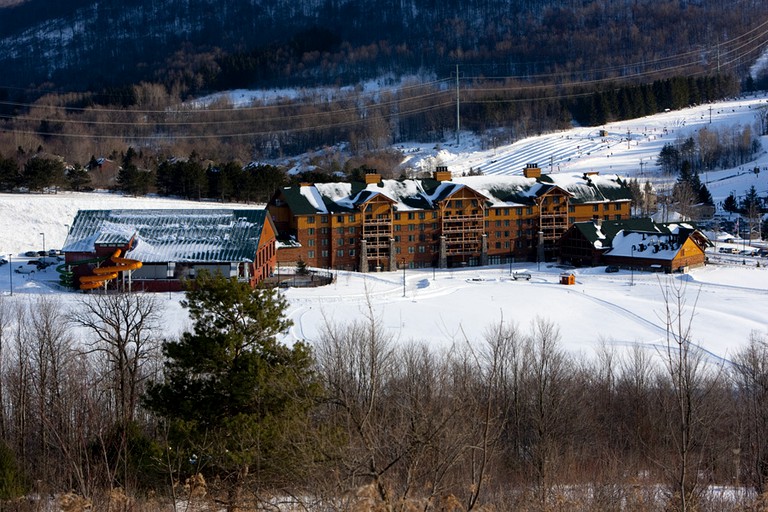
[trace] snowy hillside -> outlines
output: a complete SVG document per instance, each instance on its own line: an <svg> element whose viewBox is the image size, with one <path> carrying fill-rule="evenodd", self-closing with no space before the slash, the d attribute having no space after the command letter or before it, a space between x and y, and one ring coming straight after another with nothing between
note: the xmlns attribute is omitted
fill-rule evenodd
<svg viewBox="0 0 768 512"><path fill-rule="evenodd" d="M461 134L459 146L451 140L439 145L406 144L397 146L407 155L403 165L417 170L432 170L438 165L445 165L456 174L468 173L471 169L487 175L520 174L527 163L537 163L545 173L557 173L595 171L656 180L661 179L656 161L663 145L692 136L702 128L722 129L757 125L759 113L768 108L768 96L761 94L710 105L702 105L633 120L616 122L597 127L581 128L524 139L513 144L488 150L478 150L479 142L468 134ZM709 185L715 201L720 201L733 191L739 196L754 183L760 195L768 194L768 172L755 176L739 168L733 170L710 172L700 178ZM756 165L768 169L768 139L763 138L763 153L750 168Z"/></svg>

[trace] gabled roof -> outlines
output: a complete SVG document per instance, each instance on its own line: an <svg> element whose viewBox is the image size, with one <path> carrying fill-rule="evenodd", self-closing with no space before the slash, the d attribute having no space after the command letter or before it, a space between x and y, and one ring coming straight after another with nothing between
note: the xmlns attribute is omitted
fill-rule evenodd
<svg viewBox="0 0 768 512"><path fill-rule="evenodd" d="M689 237L703 250L705 245L710 243L703 234L699 232L693 224L687 223L656 223L649 218L612 221L604 221L597 223L590 221L575 223L572 228L577 231L598 250L604 250L612 256L640 257L654 259L673 259L682 245Z"/></svg>
<svg viewBox="0 0 768 512"><path fill-rule="evenodd" d="M436 205L465 187L484 197L491 207L529 206L535 204L535 199L557 188L570 196L570 202L577 204L582 203L631 200L631 192L618 176L580 175L557 174L531 178L520 176L476 176L458 177L442 182L430 179L382 180L378 183L369 184L357 183L321 183L282 188L282 197L295 215L331 214L355 211L374 194L382 194L394 202L396 210L425 210L434 209Z"/></svg>
<svg viewBox="0 0 768 512"><path fill-rule="evenodd" d="M572 194L570 202L575 204L586 203L616 201L631 201L631 192L628 186L624 184L620 177L616 175L603 175L552 174L540 176L539 180L543 183L548 183L556 185Z"/></svg>
<svg viewBox="0 0 768 512"><path fill-rule="evenodd" d="M264 209L252 209L170 210L161 209L157 210L79 210L63 247L63 252L94 252L96 245L124 246L134 237L134 245L124 256L146 263L173 262L219 263L224 262L252 262L257 250L264 224L271 221Z"/></svg>

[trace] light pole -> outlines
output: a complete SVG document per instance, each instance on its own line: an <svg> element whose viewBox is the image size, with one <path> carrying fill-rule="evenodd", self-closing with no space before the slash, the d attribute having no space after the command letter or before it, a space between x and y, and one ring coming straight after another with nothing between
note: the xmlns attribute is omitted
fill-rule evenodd
<svg viewBox="0 0 768 512"><path fill-rule="evenodd" d="M9 254L9 266L10 286L10 294L12 297L13 293L13 269L12 256L13 255Z"/></svg>
<svg viewBox="0 0 768 512"><path fill-rule="evenodd" d="M403 297L406 297L406 283L405 264L405 260L404 257L401 261L402 268L403 272Z"/></svg>
<svg viewBox="0 0 768 512"><path fill-rule="evenodd" d="M630 264L631 274L631 281L630 286L634 286L634 246L632 246L631 249L631 260Z"/></svg>
<svg viewBox="0 0 768 512"><path fill-rule="evenodd" d="M42 237L43 255L44 258L45 256L46 251L45 248L45 236L44 232L40 232L42 233L39 233Z"/></svg>

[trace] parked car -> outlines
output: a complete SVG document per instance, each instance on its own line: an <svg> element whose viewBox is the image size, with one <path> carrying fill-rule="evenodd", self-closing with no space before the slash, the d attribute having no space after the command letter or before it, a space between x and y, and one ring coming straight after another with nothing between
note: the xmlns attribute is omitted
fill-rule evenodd
<svg viewBox="0 0 768 512"><path fill-rule="evenodd" d="M605 271L607 273L614 273L619 272L619 267L615 265L607 265Z"/></svg>
<svg viewBox="0 0 768 512"><path fill-rule="evenodd" d="M32 250L24 253L25 256L28 257L34 257L38 256L38 255L37 251L32 251Z"/></svg>
<svg viewBox="0 0 768 512"><path fill-rule="evenodd" d="M2 266L8 263L8 262L9 261L4 258L0 258L0 266Z"/></svg>
<svg viewBox="0 0 768 512"><path fill-rule="evenodd" d="M15 270L16 273L23 274L30 274L35 272L36 267L20 265Z"/></svg>

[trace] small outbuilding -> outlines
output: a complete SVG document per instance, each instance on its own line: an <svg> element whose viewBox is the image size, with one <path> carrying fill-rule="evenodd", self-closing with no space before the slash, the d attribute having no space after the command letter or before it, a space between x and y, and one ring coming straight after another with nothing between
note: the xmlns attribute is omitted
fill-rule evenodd
<svg viewBox="0 0 768 512"><path fill-rule="evenodd" d="M712 245L708 238L691 223L657 223L649 219L631 219L623 221L602 221L575 223L563 236L560 241L560 255L562 261L581 266L614 265L624 268L630 268L669 272L676 272L703 265L706 259L705 250Z"/></svg>

